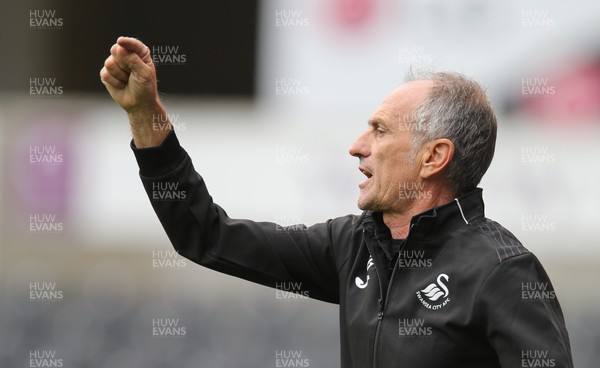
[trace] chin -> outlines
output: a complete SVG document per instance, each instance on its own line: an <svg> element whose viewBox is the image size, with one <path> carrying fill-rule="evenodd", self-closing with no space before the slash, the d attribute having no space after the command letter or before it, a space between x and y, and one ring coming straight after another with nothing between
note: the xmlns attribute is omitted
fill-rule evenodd
<svg viewBox="0 0 600 368"><path fill-rule="evenodd" d="M357 201L357 204L358 208L364 211L366 210L371 211L375 211L377 210L376 207L371 200L360 197L359 197Z"/></svg>
<svg viewBox="0 0 600 368"><path fill-rule="evenodd" d="M357 201L357 207L361 210L367 210L366 206L367 207L368 207L364 200L363 201L360 197Z"/></svg>

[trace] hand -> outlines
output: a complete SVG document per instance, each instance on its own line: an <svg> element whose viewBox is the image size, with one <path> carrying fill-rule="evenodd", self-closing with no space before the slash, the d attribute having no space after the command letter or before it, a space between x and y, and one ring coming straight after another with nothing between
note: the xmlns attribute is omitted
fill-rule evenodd
<svg viewBox="0 0 600 368"><path fill-rule="evenodd" d="M163 122L168 121L168 117L158 97L156 71L150 53L150 49L140 41L134 38L126 37L119 37L116 44L111 47L110 51L111 55L107 58L100 72L100 77L102 82L115 102L127 112L132 130L135 145L139 148L149 147L159 145L164 139L171 129L170 122L167 129L155 129L152 122L158 119Z"/></svg>
<svg viewBox="0 0 600 368"><path fill-rule="evenodd" d="M129 113L155 105L158 99L156 71L150 55L150 49L140 41L134 38L126 37L119 37L116 44L111 47L110 51L111 55L106 60L100 74L101 80L107 89L111 96L123 109Z"/></svg>

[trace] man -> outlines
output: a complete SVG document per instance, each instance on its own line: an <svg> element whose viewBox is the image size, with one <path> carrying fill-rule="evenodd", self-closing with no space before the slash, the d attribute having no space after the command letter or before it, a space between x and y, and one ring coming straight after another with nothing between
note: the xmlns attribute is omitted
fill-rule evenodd
<svg viewBox="0 0 600 368"><path fill-rule="evenodd" d="M484 92L477 84L458 74L439 73L403 84L392 92L370 118L367 129L352 145L349 153L359 159L359 168L368 179L361 183L358 205L364 212L360 216L348 215L306 228L282 229L275 224L232 219L211 198L204 183L172 131L153 130L151 122L159 116L163 122L167 115L157 96L156 75L148 47L136 39L120 37L99 75L113 98L128 114L133 136L132 146L140 168L141 179L149 196L159 183L176 183L187 195L180 201L150 201L174 247L181 255L209 268L272 287L284 281L303 285L298 291L313 298L340 305L341 367L511 367L572 367L570 345L560 305L546 273L536 257L502 226L484 217L481 189L476 187L492 161L496 137L496 119Z"/></svg>

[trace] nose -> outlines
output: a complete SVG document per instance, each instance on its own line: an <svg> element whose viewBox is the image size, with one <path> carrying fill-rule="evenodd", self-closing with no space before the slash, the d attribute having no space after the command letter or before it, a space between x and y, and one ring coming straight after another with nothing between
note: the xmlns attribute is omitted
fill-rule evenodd
<svg viewBox="0 0 600 368"><path fill-rule="evenodd" d="M349 149L349 155L360 158L363 157L367 157L371 154L370 150L370 146L368 137L369 131L367 130L360 135L352 144Z"/></svg>

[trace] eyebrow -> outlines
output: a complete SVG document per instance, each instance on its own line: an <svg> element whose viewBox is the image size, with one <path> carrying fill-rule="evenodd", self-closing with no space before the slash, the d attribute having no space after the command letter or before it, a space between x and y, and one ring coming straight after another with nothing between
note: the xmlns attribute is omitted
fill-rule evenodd
<svg viewBox="0 0 600 368"><path fill-rule="evenodd" d="M385 128L389 127L388 126L384 121L379 118L376 118L368 120L367 124L370 126L377 125L382 126Z"/></svg>

